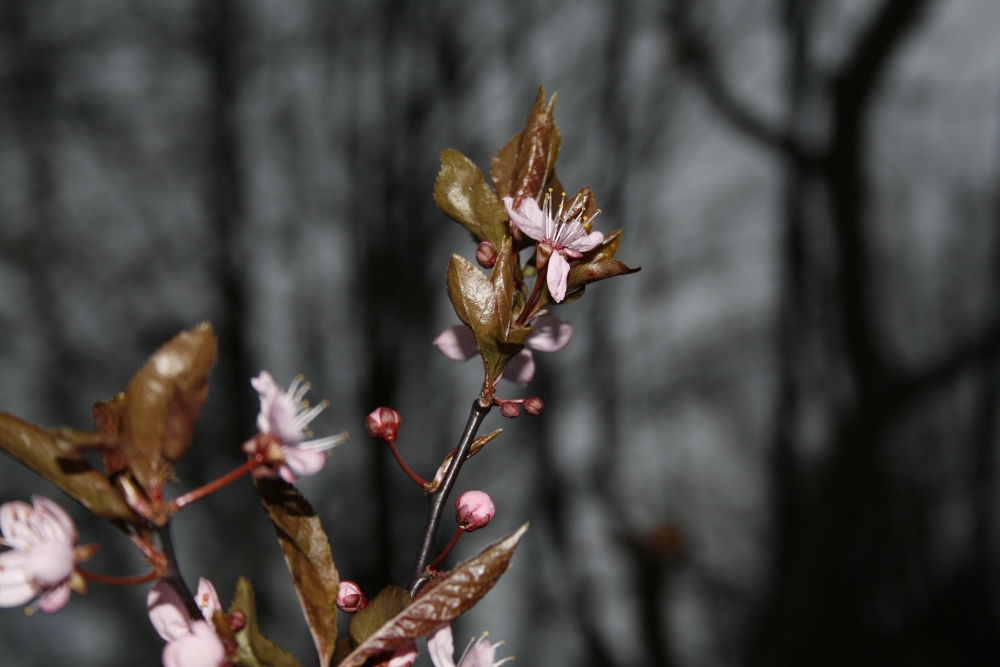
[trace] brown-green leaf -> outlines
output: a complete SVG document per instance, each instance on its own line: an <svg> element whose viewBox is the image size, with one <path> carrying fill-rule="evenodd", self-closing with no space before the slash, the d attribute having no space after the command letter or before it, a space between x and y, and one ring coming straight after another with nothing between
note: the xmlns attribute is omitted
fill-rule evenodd
<svg viewBox="0 0 1000 667"><path fill-rule="evenodd" d="M293 655L274 644L261 633L257 623L254 593L250 581L244 577L240 577L237 583L234 598L228 613L239 611L245 615L246 620L243 628L236 632L237 653L240 659L240 667L302 667Z"/></svg>
<svg viewBox="0 0 1000 667"><path fill-rule="evenodd" d="M529 524L524 524L521 528L499 541L489 546L477 556L459 565L450 572L439 577L427 584L410 606L389 620L371 635L340 663L340 667L359 667L371 656L393 650L409 639L415 639L430 633L443 624L450 622L475 605L496 583L499 578L508 568L512 555Z"/></svg>
<svg viewBox="0 0 1000 667"><path fill-rule="evenodd" d="M509 237L509 221L504 207L490 188L478 167L457 150L447 149L441 155L441 169L434 186L434 199L440 210L469 230L478 241L488 241L499 249L504 238Z"/></svg>
<svg viewBox="0 0 1000 667"><path fill-rule="evenodd" d="M406 590L394 585L389 585L381 591L366 607L355 614L349 626L349 634L354 646L360 645L388 621L406 609L413 602Z"/></svg>
<svg viewBox="0 0 1000 667"><path fill-rule="evenodd" d="M618 229L607 234L603 243L589 254L585 256L581 262L570 269L567 284L568 291L578 288L590 283L620 275L638 272L641 268L630 268L622 262L614 258L621 241L622 230Z"/></svg>
<svg viewBox="0 0 1000 667"><path fill-rule="evenodd" d="M256 482L264 506L275 528L297 594L312 635L322 667L328 665L335 648L337 632L336 619L336 603L339 587L339 574L334 564L328 539L314 510L295 487L281 480L262 479Z"/></svg>
<svg viewBox="0 0 1000 667"><path fill-rule="evenodd" d="M509 194L518 202L526 198L539 199L552 172L559 151L560 133L554 122L553 113L556 95L546 104L545 87L541 86L535 101L529 113L524 129L519 136L520 140L515 161L509 189Z"/></svg>
<svg viewBox="0 0 1000 667"><path fill-rule="evenodd" d="M502 198L509 195L521 140L521 133L517 133L502 147L496 153L491 162L490 171L491 178L497 197Z"/></svg>
<svg viewBox="0 0 1000 667"><path fill-rule="evenodd" d="M196 421L208 392L207 377L217 355L217 342L210 323L205 322L177 335L158 349L132 378L126 391L121 426L124 451L130 470L137 480L147 491L159 488L171 471L172 463L180 459L190 446Z"/></svg>
<svg viewBox="0 0 1000 667"><path fill-rule="evenodd" d="M530 328L511 329L512 313L515 288L512 273L511 241L508 236L498 249L498 258L489 279L478 269L462 257L453 255L449 264L447 276L447 289L458 316L472 330L477 342L487 375L492 383L497 380L509 360L523 349L523 342L531 332Z"/></svg>
<svg viewBox="0 0 1000 667"><path fill-rule="evenodd" d="M122 497L105 476L95 469L70 446L60 447L56 438L50 433L36 426L0 412L0 449L54 484L68 495L78 501L95 515L114 521L140 522L139 518L125 503Z"/></svg>

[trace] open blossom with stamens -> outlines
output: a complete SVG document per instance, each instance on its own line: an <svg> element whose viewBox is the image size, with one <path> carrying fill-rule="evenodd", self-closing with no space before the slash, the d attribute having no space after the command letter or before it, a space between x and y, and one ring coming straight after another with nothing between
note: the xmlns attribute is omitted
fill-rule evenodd
<svg viewBox="0 0 1000 667"><path fill-rule="evenodd" d="M184 604L175 589L165 581L159 581L147 595L147 605L150 621L158 633L167 643L162 654L163 667L220 667L227 664L224 644L211 625L211 618L215 611L221 609L218 596L212 584L206 579L200 578L196 600L206 620L191 620Z"/></svg>
<svg viewBox="0 0 1000 667"><path fill-rule="evenodd" d="M262 470L256 476L279 476L290 483L296 481L298 476L314 475L323 468L327 451L346 441L346 433L324 438L307 440L308 426L329 404L325 401L310 408L303 398L310 387L300 376L293 381L287 391L282 390L267 371L261 371L258 377L252 379L251 384L259 395L261 407L257 419L257 425L261 434L272 436L279 446L281 464L276 471ZM251 453L259 445L252 440L244 444L244 451Z"/></svg>
<svg viewBox="0 0 1000 667"><path fill-rule="evenodd" d="M75 572L76 563L87 550L74 548L78 536L75 525L69 515L56 502L41 496L33 496L31 505L17 500L0 505L0 530L3 536L2 543L12 548L0 555L0 607L19 606L38 596L37 608L47 613L58 611L68 602Z"/></svg>
<svg viewBox="0 0 1000 667"><path fill-rule="evenodd" d="M570 266L567 260L577 258L601 244L605 239L601 232L588 232L583 223L582 212L573 218L565 219L563 215L564 208L562 203L554 216L552 210L551 194L546 193L542 209L533 198L524 198L518 211L514 209L514 198L504 196L503 201L510 219L523 233L537 242L543 252L538 253L541 259L546 249L550 254L548 260L547 283L551 296L556 303L561 302L565 296Z"/></svg>
<svg viewBox="0 0 1000 667"><path fill-rule="evenodd" d="M530 383L535 373L535 362L530 348L544 352L557 352L568 344L572 335L573 329L571 324L554 315L543 315L531 321L532 331L526 341L526 347L509 361L504 371L504 378L524 386ZM458 361L465 361L477 355L478 349L474 335L468 326L461 324L444 330L432 343L448 358Z"/></svg>
<svg viewBox="0 0 1000 667"><path fill-rule="evenodd" d="M478 640L474 639L464 651L456 667L496 667L514 658L510 656L494 662L496 650L503 642L491 643L487 640L488 633L484 633ZM435 667L455 667L453 637L450 625L445 625L427 637L427 650Z"/></svg>

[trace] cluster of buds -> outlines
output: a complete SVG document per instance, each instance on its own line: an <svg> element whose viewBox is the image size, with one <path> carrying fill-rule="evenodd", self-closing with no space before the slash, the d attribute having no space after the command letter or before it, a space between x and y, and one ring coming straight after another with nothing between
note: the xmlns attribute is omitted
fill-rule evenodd
<svg viewBox="0 0 1000 667"><path fill-rule="evenodd" d="M526 413L533 416L539 416L544 410L544 403L538 396L533 396L522 399L500 399L495 397L492 399L494 404L499 406L501 414L505 417L513 419L520 415L520 410L519 405L523 407Z"/></svg>

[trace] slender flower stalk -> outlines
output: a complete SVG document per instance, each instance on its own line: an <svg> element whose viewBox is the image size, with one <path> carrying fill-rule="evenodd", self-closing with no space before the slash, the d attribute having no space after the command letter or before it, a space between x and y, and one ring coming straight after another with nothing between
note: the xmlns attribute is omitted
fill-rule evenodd
<svg viewBox="0 0 1000 667"><path fill-rule="evenodd" d="M394 440L387 442L396 461L407 475L414 481L423 488L426 488L428 483L411 469L404 461L397 448Z"/></svg>
<svg viewBox="0 0 1000 667"><path fill-rule="evenodd" d="M173 500L169 505L170 513L174 513L181 508L214 492L224 487L265 463L263 454L255 453L252 458L232 471L215 480L193 490Z"/></svg>
<svg viewBox="0 0 1000 667"><path fill-rule="evenodd" d="M78 571L85 580L108 585L126 586L137 585L149 582L159 578L159 573L154 570L142 575L124 576L106 575L78 569Z"/></svg>
<svg viewBox="0 0 1000 667"><path fill-rule="evenodd" d="M434 572L444 559L446 557L456 544L461 535L465 532L462 527L458 527L448 544L437 558L429 565L427 567L427 572Z"/></svg>

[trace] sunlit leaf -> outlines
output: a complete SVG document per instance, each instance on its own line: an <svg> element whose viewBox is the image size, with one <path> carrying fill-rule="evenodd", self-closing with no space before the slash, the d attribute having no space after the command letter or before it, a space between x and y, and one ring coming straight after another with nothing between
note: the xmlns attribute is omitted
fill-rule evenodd
<svg viewBox="0 0 1000 667"><path fill-rule="evenodd" d="M217 342L211 325L206 322L179 334L159 348L129 382L123 407L122 430L123 452L136 479L146 490L159 488L172 470L172 463L181 458L190 445L196 421L208 392L207 377L217 355Z"/></svg>
<svg viewBox="0 0 1000 667"><path fill-rule="evenodd" d="M57 438L43 429L4 413L0 413L0 449L54 484L68 495L78 501L94 514L107 519L134 522L141 521L125 503L122 497L105 476L96 470L69 445L60 447Z"/></svg>
<svg viewBox="0 0 1000 667"><path fill-rule="evenodd" d="M548 181L559 152L560 134L554 122L553 113L556 95L546 104L545 87L541 86L535 101L530 111L524 128L519 136L520 140L514 165L509 194L518 202L526 198L532 198L538 201Z"/></svg>
<svg viewBox="0 0 1000 667"><path fill-rule="evenodd" d="M335 605L339 588L339 574L334 564L328 539L313 508L295 487L281 480L262 479L256 482L264 506L274 526L298 597L315 643L321 666L328 665L335 647L337 633Z"/></svg>
<svg viewBox="0 0 1000 667"><path fill-rule="evenodd" d="M383 589L365 608L354 614L349 627L349 634L354 647L360 645L388 621L402 612L411 604L412 600L406 591L398 586L390 585Z"/></svg>
<svg viewBox="0 0 1000 667"><path fill-rule="evenodd" d="M517 133L502 147L496 153L491 162L490 169L491 178L497 197L502 198L509 195L519 148L521 141L521 133Z"/></svg>
<svg viewBox="0 0 1000 667"><path fill-rule="evenodd" d="M488 241L499 249L503 239L509 237L509 221L504 207L487 183L478 167L457 150L447 149L441 155L441 169L434 186L434 199L440 210L469 230L478 241Z"/></svg>
<svg viewBox="0 0 1000 667"><path fill-rule="evenodd" d="M240 667L302 667L293 655L277 646L263 635L258 627L253 589L248 578L240 577L237 583L234 598L228 613L239 611L245 615L245 625L235 633L238 655L240 659Z"/></svg>
<svg viewBox="0 0 1000 667"><path fill-rule="evenodd" d="M445 623L450 622L475 605L496 583L501 575L507 570L512 556L529 524L525 524L515 532L488 547L477 556L459 565L451 571L429 582L411 604L372 634L340 663L340 667L359 667L371 656L393 650L409 639L414 639L429 634Z"/></svg>

